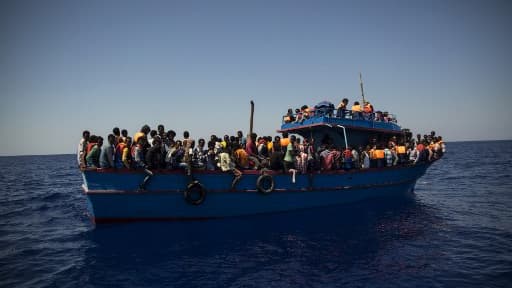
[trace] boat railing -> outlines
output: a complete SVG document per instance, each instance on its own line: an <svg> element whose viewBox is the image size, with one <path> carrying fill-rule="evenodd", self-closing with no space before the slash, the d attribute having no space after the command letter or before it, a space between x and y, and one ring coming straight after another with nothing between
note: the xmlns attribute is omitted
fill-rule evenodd
<svg viewBox="0 0 512 288"><path fill-rule="evenodd" d="M287 114L282 117L282 124L293 123L300 123L307 119L317 118L321 117L332 118L344 119L359 120L371 122L390 123L397 124L397 119L395 115L390 113L386 112L377 111L372 113L362 112L357 112L349 110L343 109L336 109L329 112L320 111L316 111L310 112L307 116L303 114L299 113L292 114L291 116Z"/></svg>

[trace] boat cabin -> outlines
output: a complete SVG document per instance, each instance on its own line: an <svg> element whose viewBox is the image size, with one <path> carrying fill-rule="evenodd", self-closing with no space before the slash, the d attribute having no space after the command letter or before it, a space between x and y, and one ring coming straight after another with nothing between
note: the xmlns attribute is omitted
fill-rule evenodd
<svg viewBox="0 0 512 288"><path fill-rule="evenodd" d="M384 112L377 111L373 113L353 112L349 110L337 111L333 109L326 109L322 110L317 108L312 113L298 121L289 121L289 115L283 117L283 121L281 127L277 132L281 133L286 132L289 134L297 134L304 138L314 139L315 145L332 144L339 148L344 148L348 146L353 148L364 147L370 143L373 138L378 142L383 142L394 136L399 140L405 140L410 137L408 129L403 129L398 125L394 115Z"/></svg>

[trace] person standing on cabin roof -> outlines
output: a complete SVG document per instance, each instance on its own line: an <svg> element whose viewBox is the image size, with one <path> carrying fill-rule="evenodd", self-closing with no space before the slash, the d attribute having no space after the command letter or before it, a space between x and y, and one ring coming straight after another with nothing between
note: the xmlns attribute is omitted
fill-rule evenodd
<svg viewBox="0 0 512 288"><path fill-rule="evenodd" d="M365 101L363 109L363 114L365 119L371 121L373 121L374 117L373 114L374 110L372 105L371 105L369 101Z"/></svg>
<svg viewBox="0 0 512 288"><path fill-rule="evenodd" d="M354 104L351 109L352 113L352 119L361 119L361 112L362 110L359 102L357 101L355 101Z"/></svg>
<svg viewBox="0 0 512 288"><path fill-rule="evenodd" d="M87 130L83 131L81 140L80 141L78 147L77 157L77 161L79 165L80 168L85 168L86 166L85 158L86 154L87 145L89 140L90 134L91 133Z"/></svg>
<svg viewBox="0 0 512 288"><path fill-rule="evenodd" d="M337 115L335 115L339 118L345 118L346 114L347 107L349 100L347 98L343 98L341 102L338 104L337 109Z"/></svg>
<svg viewBox="0 0 512 288"><path fill-rule="evenodd" d="M107 144L102 147L100 155L100 167L103 168L114 168L114 158L115 146L114 146L116 138L114 134L109 134L107 140Z"/></svg>

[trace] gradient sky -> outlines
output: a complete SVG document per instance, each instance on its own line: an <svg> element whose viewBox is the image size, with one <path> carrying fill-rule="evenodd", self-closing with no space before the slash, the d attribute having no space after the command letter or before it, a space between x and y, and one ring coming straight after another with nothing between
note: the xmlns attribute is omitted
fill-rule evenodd
<svg viewBox="0 0 512 288"><path fill-rule="evenodd" d="M128 129L131 135L145 123L154 128L161 123L180 134L189 129L193 138L232 134L238 130L249 131L249 100L255 100L255 133L274 136L287 109L326 100L337 103L346 96L352 101L360 99L359 72L363 73L366 96L377 109L396 113L400 124L416 132L436 131L448 141L512 139L512 94L512 1L477 1L455 0L431 1L284 1L133 1L129 0L79 1L20 1L2 0L0 6L0 155L50 154L75 153L83 129L105 137L114 126Z"/></svg>

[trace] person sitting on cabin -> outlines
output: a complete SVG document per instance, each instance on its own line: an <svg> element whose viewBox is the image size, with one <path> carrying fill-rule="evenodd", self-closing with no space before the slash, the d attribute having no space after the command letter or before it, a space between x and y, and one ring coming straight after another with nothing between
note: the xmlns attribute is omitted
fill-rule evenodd
<svg viewBox="0 0 512 288"><path fill-rule="evenodd" d="M381 111L376 111L374 115L375 115L374 120L374 121L379 122L384 122L384 120L383 115Z"/></svg>
<svg viewBox="0 0 512 288"><path fill-rule="evenodd" d="M289 108L286 115L283 117L283 121L286 123L290 123L295 121L295 117L293 111L293 109L291 108Z"/></svg>
<svg viewBox="0 0 512 288"><path fill-rule="evenodd" d="M107 144L103 146L100 153L100 157L99 162L101 168L114 168L114 157L115 147L114 145L116 137L112 134L109 134L107 140Z"/></svg>
<svg viewBox="0 0 512 288"><path fill-rule="evenodd" d="M302 123L303 119L303 115L302 111L298 108L296 109L295 110L295 119L294 123Z"/></svg>
<svg viewBox="0 0 512 288"><path fill-rule="evenodd" d="M374 117L373 113L374 111L373 107L370 103L369 101L365 101L363 109L363 116L365 120L373 121Z"/></svg>
<svg viewBox="0 0 512 288"><path fill-rule="evenodd" d="M362 111L360 103L357 101L355 101L354 104L351 109L352 113L352 119L361 119L361 113Z"/></svg>
<svg viewBox="0 0 512 288"><path fill-rule="evenodd" d="M100 136L91 135L90 137L90 141L87 148L88 152L86 158L87 167L93 168L97 168L100 167L99 162L100 155L101 151L101 147L103 144L103 138Z"/></svg>
<svg viewBox="0 0 512 288"><path fill-rule="evenodd" d="M346 114L347 106L349 101L347 98L343 98L341 102L338 104L337 108L337 112L336 117L341 118L345 118Z"/></svg>
<svg viewBox="0 0 512 288"><path fill-rule="evenodd" d="M300 110L302 114L302 121L301 123L305 120L310 118L311 114L310 116L310 109L307 105L303 105L300 109Z"/></svg>

